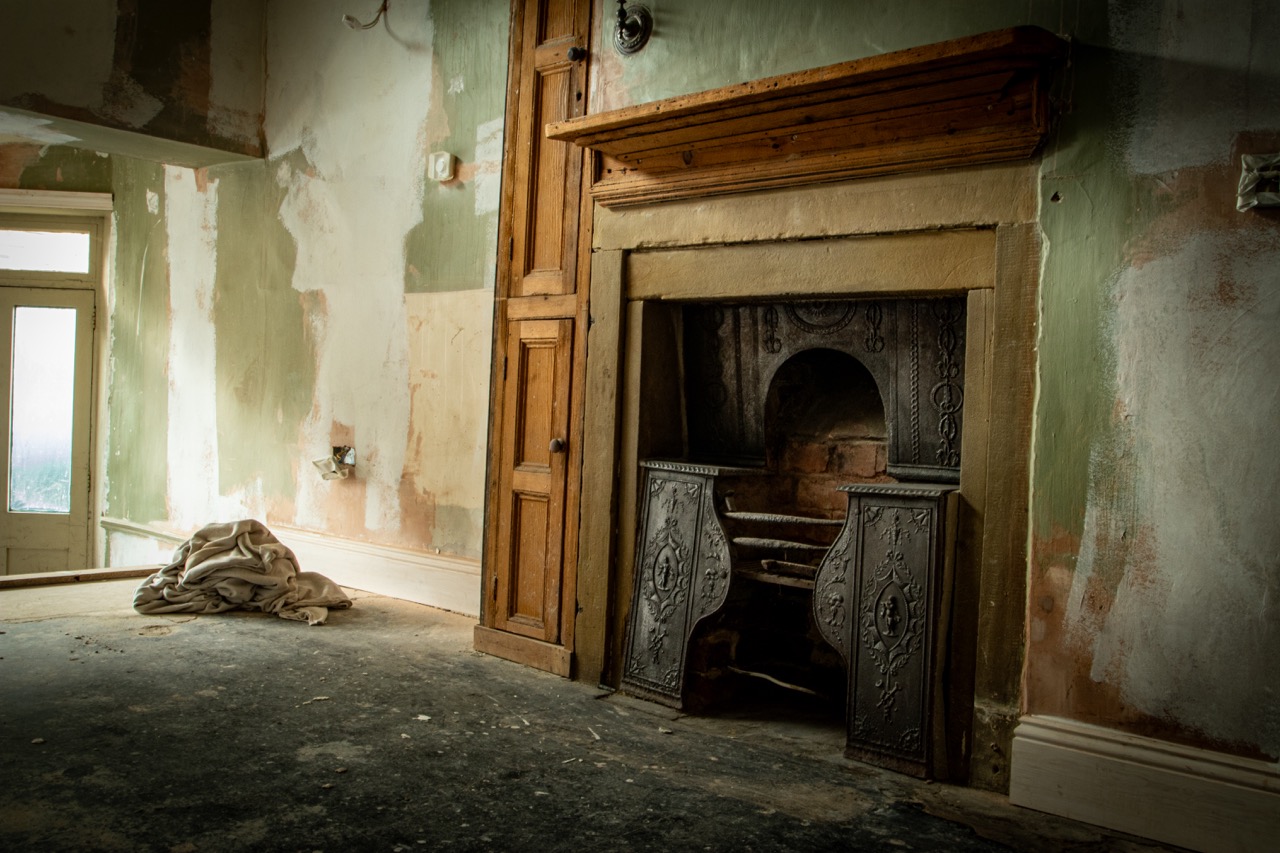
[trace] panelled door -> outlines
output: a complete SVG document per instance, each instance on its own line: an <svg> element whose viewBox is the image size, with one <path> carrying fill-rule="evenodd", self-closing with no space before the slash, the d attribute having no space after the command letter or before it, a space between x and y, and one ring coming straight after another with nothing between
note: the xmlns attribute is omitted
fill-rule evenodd
<svg viewBox="0 0 1280 853"><path fill-rule="evenodd" d="M4 487L0 518L0 575L86 569L91 555L91 458L93 415L93 379L96 284L101 273L101 222L66 215L0 214L0 416L0 471Z"/></svg>
<svg viewBox="0 0 1280 853"><path fill-rule="evenodd" d="M578 256L590 245L582 215L582 151L566 143L544 139L545 124L581 115L585 107L590 0L514 0L496 307L482 620L475 633L476 648L565 675L570 675L578 501L580 385L586 303L585 268Z"/></svg>

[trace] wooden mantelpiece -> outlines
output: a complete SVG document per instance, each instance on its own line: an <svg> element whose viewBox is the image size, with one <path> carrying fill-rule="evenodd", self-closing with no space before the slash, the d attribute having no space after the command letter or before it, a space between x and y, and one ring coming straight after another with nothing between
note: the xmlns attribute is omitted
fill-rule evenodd
<svg viewBox="0 0 1280 853"><path fill-rule="evenodd" d="M595 200L607 207L865 176L1013 160L1032 156L1046 135L1050 125L1049 76L1065 54L1066 42L1039 27L1017 27L548 124L547 138L568 141L596 151Z"/></svg>

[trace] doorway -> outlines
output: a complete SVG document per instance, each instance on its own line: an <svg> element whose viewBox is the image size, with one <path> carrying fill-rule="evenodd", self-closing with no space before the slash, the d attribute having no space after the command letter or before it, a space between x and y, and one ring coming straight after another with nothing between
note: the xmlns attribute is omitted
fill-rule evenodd
<svg viewBox="0 0 1280 853"><path fill-rule="evenodd" d="M0 575L87 569L93 557L92 451L94 430L93 379L97 290L101 266L101 221L54 216L0 216L0 378L0 471L4 473L0 531Z"/></svg>

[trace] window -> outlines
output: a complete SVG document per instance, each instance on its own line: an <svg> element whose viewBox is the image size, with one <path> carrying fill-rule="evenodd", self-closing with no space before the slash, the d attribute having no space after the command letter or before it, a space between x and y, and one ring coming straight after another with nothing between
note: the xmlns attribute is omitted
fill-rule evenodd
<svg viewBox="0 0 1280 853"><path fill-rule="evenodd" d="M73 231L46 231L7 229L0 229L0 270L87 274L90 270L91 241L89 232Z"/></svg>

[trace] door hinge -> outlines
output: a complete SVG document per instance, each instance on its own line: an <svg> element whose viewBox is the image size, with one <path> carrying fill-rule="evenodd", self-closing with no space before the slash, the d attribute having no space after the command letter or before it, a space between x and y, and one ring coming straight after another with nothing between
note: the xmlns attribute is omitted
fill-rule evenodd
<svg viewBox="0 0 1280 853"><path fill-rule="evenodd" d="M503 361L503 372L502 376L504 383L507 378L507 364L508 360L506 356L504 356Z"/></svg>
<svg viewBox="0 0 1280 853"><path fill-rule="evenodd" d="M509 238L509 262L514 260L514 238L513 236Z"/></svg>

